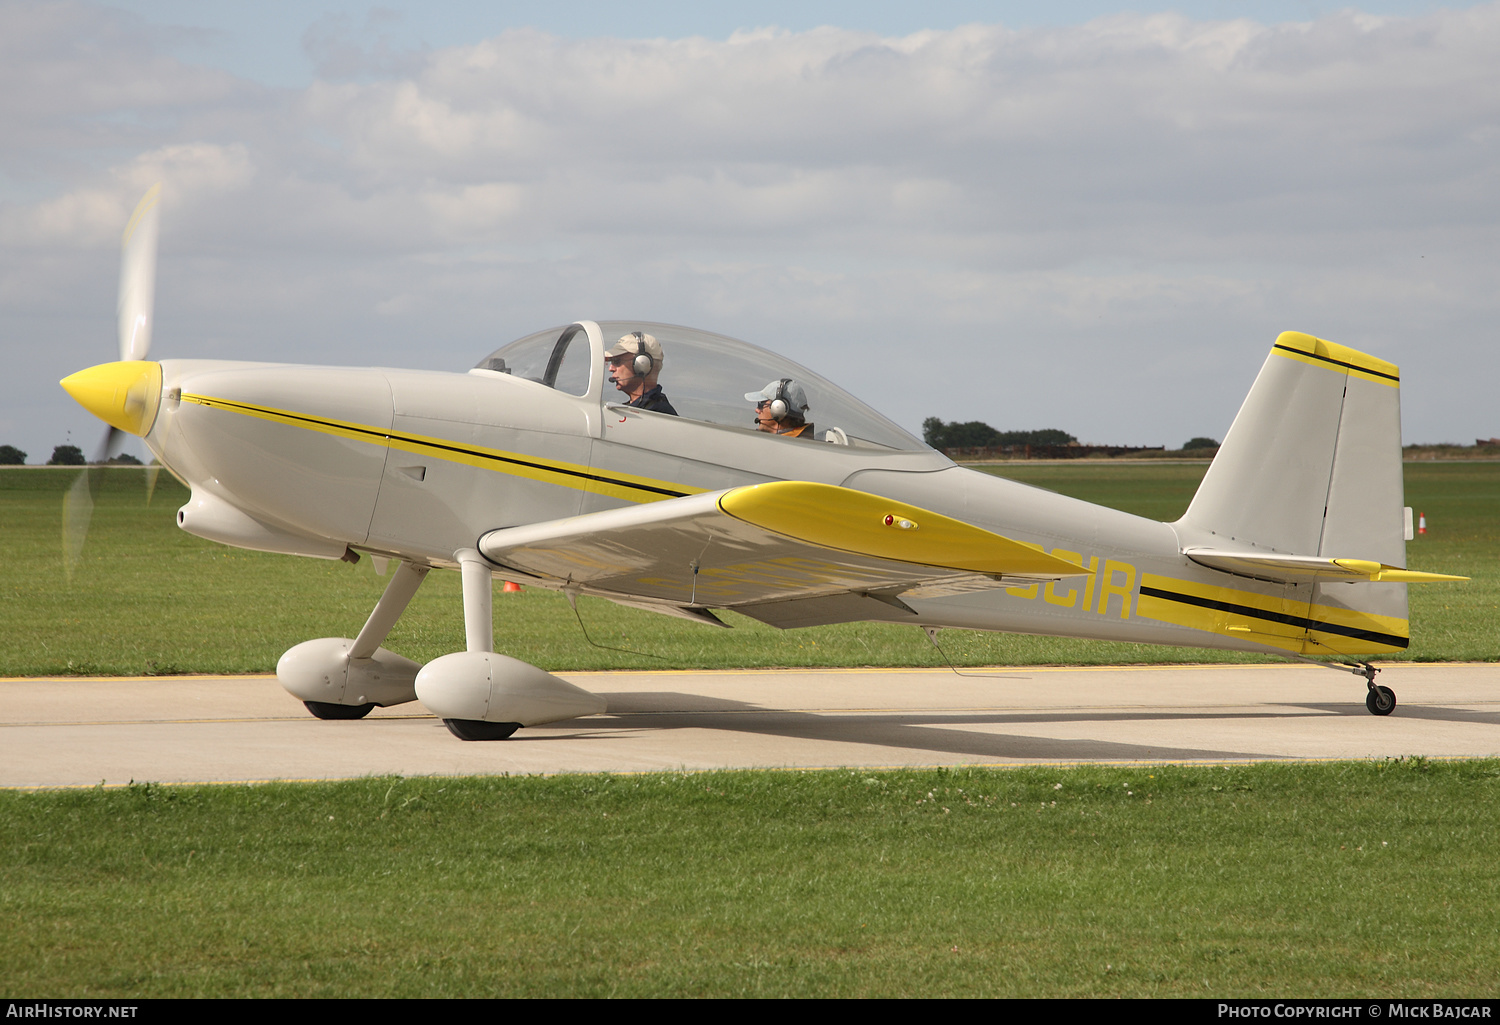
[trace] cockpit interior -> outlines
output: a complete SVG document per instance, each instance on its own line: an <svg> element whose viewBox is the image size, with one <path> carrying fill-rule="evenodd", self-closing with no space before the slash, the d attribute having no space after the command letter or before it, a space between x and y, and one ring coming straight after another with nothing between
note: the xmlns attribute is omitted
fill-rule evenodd
<svg viewBox="0 0 1500 1025"><path fill-rule="evenodd" d="M582 398L596 393L606 406L623 404L623 398L609 379L603 352L622 337L638 331L653 335L663 348L658 383L682 419L757 431L755 405L746 399L747 393L762 391L769 383L789 378L801 386L807 398L806 420L815 425L809 436L817 442L855 447L915 452L926 448L921 441L823 377L783 357L752 344L710 332L668 324L634 321L599 321L597 341L590 339L591 322L578 322L529 335L497 349L478 363L473 373L511 375Z"/></svg>

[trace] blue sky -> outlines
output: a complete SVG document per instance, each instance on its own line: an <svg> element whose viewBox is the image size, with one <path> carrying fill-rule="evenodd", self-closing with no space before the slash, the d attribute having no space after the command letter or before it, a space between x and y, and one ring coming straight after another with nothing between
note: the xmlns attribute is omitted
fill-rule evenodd
<svg viewBox="0 0 1500 1025"><path fill-rule="evenodd" d="M1495 280L1500 280L1500 4L1194 3L1161 10L1108 4L407 4L0 3L0 339L10 372L0 379L0 439L43 459L60 441L93 442L99 426L54 384L71 371L112 357L119 234L137 197L156 180L164 186L155 355L463 369L504 341L575 319L635 318L687 324L747 339L804 362L915 431L926 416L984 420L1002 429L1062 428L1090 442L1176 446L1194 435L1222 436L1278 331L1303 330L1400 363L1407 441L1462 441L1500 434L1491 391L1500 374Z"/></svg>
<svg viewBox="0 0 1500 1025"><path fill-rule="evenodd" d="M131 0L111 4L156 25L191 29L171 48L180 57L202 62L266 84L299 87L315 78L316 62L305 43L320 27L404 51L465 45L511 28L530 27L564 38L683 38L691 35L724 40L736 31L772 26L798 32L828 25L894 36L977 23L999 23L1014 28L1075 25L1124 12L1174 11L1200 21L1251 18L1264 22L1308 21L1352 6L1371 14L1411 16L1470 4L1407 0L1386 0L1355 5L1324 0L1198 0L1186 3L1129 5L1103 0L1069 2L981 2L974 0L823 2L780 0L705 3L676 0L624 3L608 0L516 0L488 3L381 3L267 0L254 4L216 0Z"/></svg>

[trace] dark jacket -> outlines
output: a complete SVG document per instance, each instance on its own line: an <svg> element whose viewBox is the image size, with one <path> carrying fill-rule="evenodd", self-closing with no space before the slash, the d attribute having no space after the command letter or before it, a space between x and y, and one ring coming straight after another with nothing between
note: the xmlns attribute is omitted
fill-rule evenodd
<svg viewBox="0 0 1500 1025"><path fill-rule="evenodd" d="M665 395L660 385L656 385L642 394L639 398L628 403L629 406L667 414L677 416L677 412Z"/></svg>

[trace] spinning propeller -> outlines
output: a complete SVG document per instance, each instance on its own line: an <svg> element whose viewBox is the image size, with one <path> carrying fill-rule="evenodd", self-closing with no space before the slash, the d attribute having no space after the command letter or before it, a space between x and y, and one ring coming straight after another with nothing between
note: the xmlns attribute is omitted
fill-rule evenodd
<svg viewBox="0 0 1500 1025"><path fill-rule="evenodd" d="M60 383L83 406L108 424L90 462L64 497L63 514L64 567L69 581L81 554L102 476L93 471L93 464L104 463L118 454L126 433L142 434L148 429L160 396L160 365L145 362L151 345L161 185L152 186L136 206L122 238L122 259L117 309L120 362L106 364L75 373ZM156 475L155 468L147 473L148 503Z"/></svg>

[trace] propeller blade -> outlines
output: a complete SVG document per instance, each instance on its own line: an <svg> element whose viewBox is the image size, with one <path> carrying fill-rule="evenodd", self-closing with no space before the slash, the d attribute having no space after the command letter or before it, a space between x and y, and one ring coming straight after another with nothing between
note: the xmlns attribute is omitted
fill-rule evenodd
<svg viewBox="0 0 1500 1025"><path fill-rule="evenodd" d="M122 237L122 258L117 309L120 361L143 361L149 352L153 325L154 293L161 185L157 183L146 192L132 214ZM106 430L89 466L84 469L64 496L62 534L65 575L69 583L81 558L103 472L92 467L107 462L121 451L126 432L111 424ZM147 486L148 503L155 484L155 473L148 475ZM103 404L112 407L113 399ZM86 402L86 408L95 409Z"/></svg>
<svg viewBox="0 0 1500 1025"><path fill-rule="evenodd" d="M91 462L95 464L104 464L120 453L126 436L125 432L114 426L109 426L96 451L95 457Z"/></svg>
<svg viewBox="0 0 1500 1025"><path fill-rule="evenodd" d="M63 499L62 535L65 577L70 585L87 536L93 509L93 479L96 475L86 467L79 475Z"/></svg>
<svg viewBox="0 0 1500 1025"><path fill-rule="evenodd" d="M111 448L117 450L125 434L116 428L108 426L90 462L78 476L64 497L62 531L65 577L70 585L86 540L94 506L94 499L102 482L100 473L93 469L93 464L105 463L111 455Z"/></svg>
<svg viewBox="0 0 1500 1025"><path fill-rule="evenodd" d="M118 304L118 323L120 360L144 360L149 352L153 325L154 293L161 184L157 183L150 188L139 202L126 227L122 241L122 260Z"/></svg>
<svg viewBox="0 0 1500 1025"><path fill-rule="evenodd" d="M110 425L103 435L88 466L83 470L65 495L63 502L63 544L65 577L70 584L80 558L87 536L97 494L102 483L102 472L93 467L106 463L120 451L127 433Z"/></svg>

